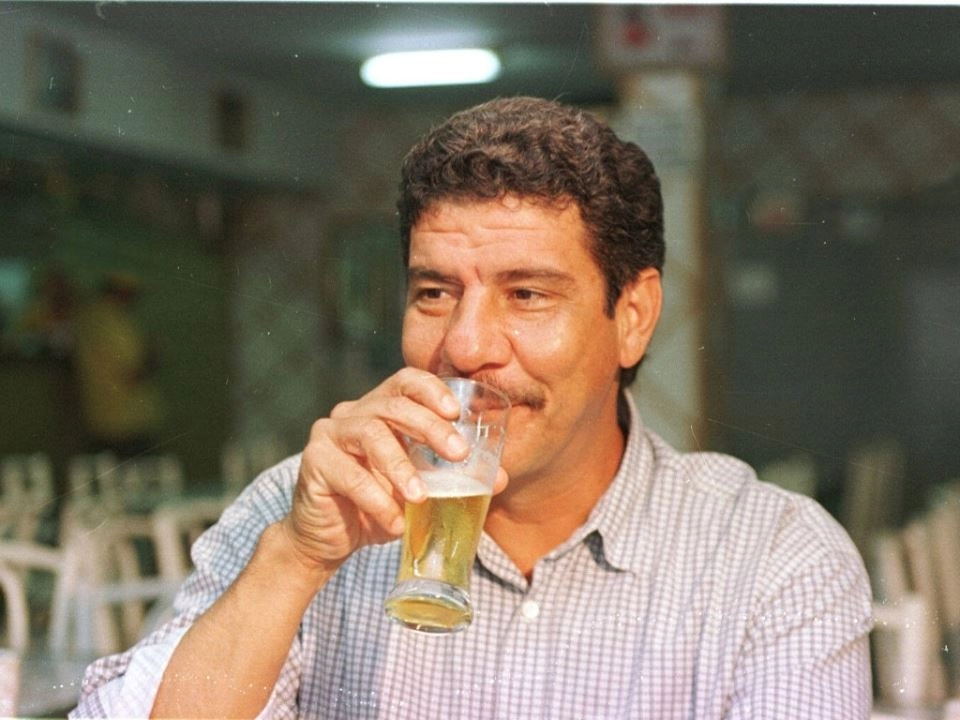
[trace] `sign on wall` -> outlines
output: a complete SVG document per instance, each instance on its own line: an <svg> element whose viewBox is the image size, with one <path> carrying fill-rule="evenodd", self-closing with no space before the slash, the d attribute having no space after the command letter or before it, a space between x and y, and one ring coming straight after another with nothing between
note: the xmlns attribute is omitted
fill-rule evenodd
<svg viewBox="0 0 960 720"><path fill-rule="evenodd" d="M651 66L713 68L722 67L726 61L727 47L723 7L711 5L605 5L599 8L597 17L598 57L602 66L609 71L628 71Z"/></svg>

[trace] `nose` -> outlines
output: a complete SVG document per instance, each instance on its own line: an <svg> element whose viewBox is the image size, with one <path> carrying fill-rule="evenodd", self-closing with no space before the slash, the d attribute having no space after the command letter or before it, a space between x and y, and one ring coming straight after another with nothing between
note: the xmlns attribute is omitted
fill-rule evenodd
<svg viewBox="0 0 960 720"><path fill-rule="evenodd" d="M449 320L441 349L441 360L445 370L454 374L467 376L486 369L492 369L506 365L510 357L510 344L505 332L503 320L493 300L480 292L472 293L468 291L462 296Z"/></svg>

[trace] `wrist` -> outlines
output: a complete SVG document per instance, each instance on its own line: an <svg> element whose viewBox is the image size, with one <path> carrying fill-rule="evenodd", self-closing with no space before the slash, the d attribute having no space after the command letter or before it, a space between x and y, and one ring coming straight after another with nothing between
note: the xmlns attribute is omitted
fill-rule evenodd
<svg viewBox="0 0 960 720"><path fill-rule="evenodd" d="M276 578L276 570L283 567L285 577L299 589L312 595L324 585L337 571L343 561L326 563L318 562L305 554L298 546L285 519L266 527L257 546L256 557L262 561L270 570L271 577Z"/></svg>

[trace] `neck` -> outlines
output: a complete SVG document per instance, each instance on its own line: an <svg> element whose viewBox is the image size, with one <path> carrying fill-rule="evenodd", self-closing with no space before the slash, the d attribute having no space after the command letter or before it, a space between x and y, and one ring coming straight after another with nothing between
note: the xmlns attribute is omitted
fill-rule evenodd
<svg viewBox="0 0 960 720"><path fill-rule="evenodd" d="M603 447L603 452L590 453L585 462L555 468L540 477L513 478L505 491L493 498L484 529L529 580L537 562L565 541L586 521L596 504L609 487L619 467L625 444L624 434L615 422L609 432L598 434L608 438L594 447Z"/></svg>

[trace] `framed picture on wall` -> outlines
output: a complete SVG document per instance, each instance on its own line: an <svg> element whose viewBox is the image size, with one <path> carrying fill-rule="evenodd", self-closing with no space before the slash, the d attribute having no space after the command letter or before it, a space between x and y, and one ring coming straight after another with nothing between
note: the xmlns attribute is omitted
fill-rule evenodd
<svg viewBox="0 0 960 720"><path fill-rule="evenodd" d="M27 85L31 103L35 108L59 113L72 114L78 109L80 74L81 70L79 57L74 46L62 39L47 34L36 34L30 40L27 68L28 77Z"/></svg>

